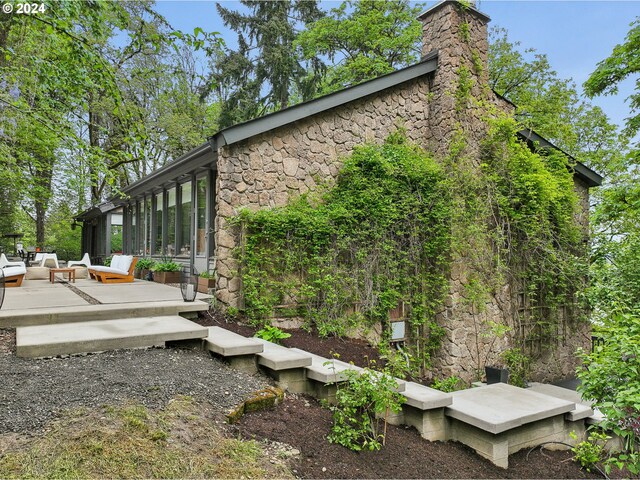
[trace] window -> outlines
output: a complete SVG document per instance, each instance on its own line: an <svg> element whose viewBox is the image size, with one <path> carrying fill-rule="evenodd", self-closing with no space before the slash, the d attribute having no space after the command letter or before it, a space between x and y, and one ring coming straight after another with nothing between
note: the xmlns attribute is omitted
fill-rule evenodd
<svg viewBox="0 0 640 480"><path fill-rule="evenodd" d="M154 254L162 254L163 236L163 193L161 192L155 195L155 217Z"/></svg>
<svg viewBox="0 0 640 480"><path fill-rule="evenodd" d="M191 233L192 205L191 196L192 190L191 183L188 182L181 185L181 223L180 230L181 234L180 236L181 244L179 252L179 256L190 256L191 250Z"/></svg>
<svg viewBox="0 0 640 480"><path fill-rule="evenodd" d="M196 185L196 200L197 204L196 227L196 254L199 256L206 256L206 216L207 194L207 177L198 178Z"/></svg>
<svg viewBox="0 0 640 480"><path fill-rule="evenodd" d="M172 257L176 255L176 244L175 246L176 238L176 188L167 189L167 239L166 254Z"/></svg>

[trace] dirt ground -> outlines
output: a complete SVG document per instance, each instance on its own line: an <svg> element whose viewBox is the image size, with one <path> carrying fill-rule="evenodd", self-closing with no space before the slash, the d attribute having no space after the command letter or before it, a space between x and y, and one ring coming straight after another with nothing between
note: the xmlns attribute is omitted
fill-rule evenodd
<svg viewBox="0 0 640 480"><path fill-rule="evenodd" d="M294 474L302 478L532 478L603 478L597 471L587 472L574 462L570 451L552 451L545 449L525 449L510 456L508 470L501 469L476 454L470 448L455 442L431 442L424 440L414 428L388 426L386 445L378 452L353 452L339 445L332 444L326 439L332 424L331 413L312 397L288 394L283 403L273 409L245 415L238 424L229 427L233 434L249 439L283 442L302 452L291 464ZM356 365L366 366L367 358L378 360L377 350L365 343L331 337L323 339L302 330L286 330L292 336L282 342L287 346L300 348L326 357L335 352L339 353L342 361L353 361ZM252 336L257 329L227 319L213 312L200 320L203 324L220 326L246 336Z"/></svg>

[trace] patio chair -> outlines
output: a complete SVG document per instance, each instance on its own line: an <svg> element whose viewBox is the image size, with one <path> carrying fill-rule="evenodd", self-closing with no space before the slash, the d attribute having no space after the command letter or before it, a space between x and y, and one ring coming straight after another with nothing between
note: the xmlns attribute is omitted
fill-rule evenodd
<svg viewBox="0 0 640 480"><path fill-rule="evenodd" d="M1 255L0 253L0 269L7 267L16 266L25 268L25 263L21 261L9 261L3 252Z"/></svg>
<svg viewBox="0 0 640 480"><path fill-rule="evenodd" d="M57 255L54 253L45 253L39 255L42 255L39 267L60 268L58 262ZM36 262L39 254L36 254Z"/></svg>
<svg viewBox="0 0 640 480"><path fill-rule="evenodd" d="M110 267L99 266L93 267L94 276L102 283L132 283L134 280L133 272L139 258L125 255L113 256Z"/></svg>
<svg viewBox="0 0 640 480"><path fill-rule="evenodd" d="M68 261L67 266L69 268L78 265L82 265L88 268L91 268L92 266L89 254L87 253L86 252L80 261Z"/></svg>
<svg viewBox="0 0 640 480"><path fill-rule="evenodd" d="M105 268L105 266L104 265L92 265L88 267L89 278L97 280L99 280L96 275L96 270L99 266L101 268ZM116 254L112 256L110 264L110 268L116 266L119 262L119 257L121 256Z"/></svg>
<svg viewBox="0 0 640 480"><path fill-rule="evenodd" d="M9 266L2 268L3 273L4 277L4 287L8 288L13 287L20 287L26 273L26 268L23 263L23 266Z"/></svg>

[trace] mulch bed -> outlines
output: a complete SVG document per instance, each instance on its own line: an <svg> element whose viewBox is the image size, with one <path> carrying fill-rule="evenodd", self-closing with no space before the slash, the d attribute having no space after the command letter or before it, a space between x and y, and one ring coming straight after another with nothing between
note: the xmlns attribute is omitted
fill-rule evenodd
<svg viewBox="0 0 640 480"><path fill-rule="evenodd" d="M454 442L430 442L423 439L414 428L402 426L388 426L385 446L378 452L353 452L339 445L329 443L326 438L332 425L331 413L313 398L300 395L287 395L284 402L275 408L245 415L239 423L231 427L233 433L247 439L275 441L288 444L302 453L290 464L296 475L302 478L520 478L602 478L601 474L585 472L574 462L570 451L553 451L537 449L526 449L509 456L509 470L501 469L476 454L464 445Z"/></svg>
<svg viewBox="0 0 640 480"><path fill-rule="evenodd" d="M287 394L283 403L273 409L246 414L238 424L229 427L232 433L243 438L285 443L300 451L300 455L291 460L294 473L301 478L602 478L599 472L588 473L572 460L573 454L569 451L553 451L538 448L522 450L510 456L508 470L501 469L478 455L471 449L456 442L431 442L424 440L414 428L403 426L388 426L386 444L379 452L353 452L339 445L331 444L326 438L332 426L331 412L313 398L303 395ZM300 330L285 330L292 336L282 342L286 346L299 348L326 357L338 352L342 361L351 361L360 366L367 366L368 360L380 361L377 350L365 342L342 339L335 337L321 338L312 332ZM200 317L198 323L208 326L218 326L245 336L253 336L257 329L212 311Z"/></svg>
<svg viewBox="0 0 640 480"><path fill-rule="evenodd" d="M347 339L336 337L321 338L315 331L308 332L300 329L282 329L292 336L284 340L280 343L287 347L295 347L330 359L335 353L342 362L352 362L359 367L368 367L370 361L375 362L379 366L385 363L380 357L378 350L364 341ZM254 336L258 328L229 319L219 312L211 311L200 315L197 322L204 326L217 326L247 337Z"/></svg>

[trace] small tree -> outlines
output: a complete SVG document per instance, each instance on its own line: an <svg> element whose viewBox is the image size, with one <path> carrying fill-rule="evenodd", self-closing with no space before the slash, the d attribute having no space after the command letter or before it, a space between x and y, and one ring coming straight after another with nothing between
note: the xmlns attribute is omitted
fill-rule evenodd
<svg viewBox="0 0 640 480"><path fill-rule="evenodd" d="M348 370L343 373L348 378L345 382L339 385L336 395L337 405L331 407L333 414L334 425L328 438L330 442L340 444L354 451L367 450L379 450L385 443L385 439L387 419L390 412L399 412L404 401L404 397L396 391L397 387L395 378L385 372L379 372L366 368L361 372Z"/></svg>

